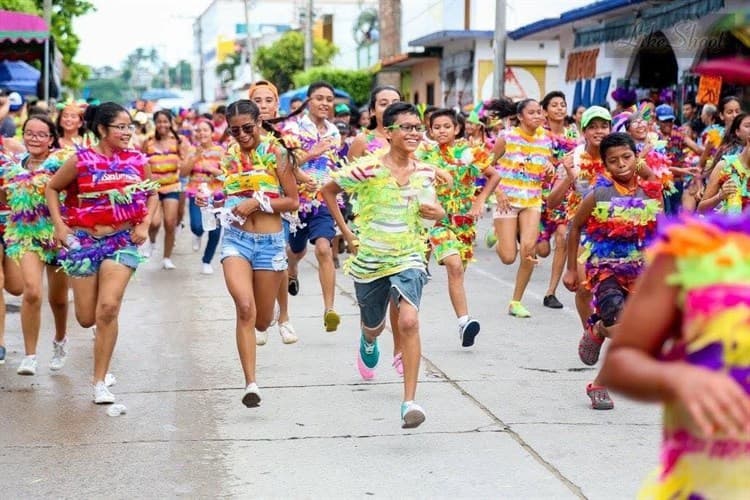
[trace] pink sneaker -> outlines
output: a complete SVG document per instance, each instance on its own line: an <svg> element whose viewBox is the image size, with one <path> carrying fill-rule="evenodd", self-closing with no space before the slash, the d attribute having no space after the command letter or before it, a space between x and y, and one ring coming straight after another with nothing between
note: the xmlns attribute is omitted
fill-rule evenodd
<svg viewBox="0 0 750 500"><path fill-rule="evenodd" d="M363 380L372 380L375 376L375 370L370 368L366 366L362 360L361 356L357 355L357 366L360 374Z"/></svg>
<svg viewBox="0 0 750 500"><path fill-rule="evenodd" d="M402 353L397 353L393 358L392 365L398 374L399 376L403 376L403 368Z"/></svg>

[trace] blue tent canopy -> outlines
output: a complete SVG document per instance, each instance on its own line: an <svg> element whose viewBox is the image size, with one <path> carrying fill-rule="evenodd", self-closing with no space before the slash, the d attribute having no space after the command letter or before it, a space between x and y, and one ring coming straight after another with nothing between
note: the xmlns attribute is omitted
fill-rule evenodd
<svg viewBox="0 0 750 500"><path fill-rule="evenodd" d="M37 87L41 74L37 69L23 61L0 61L0 88L7 89L18 93L24 96L33 96L37 94Z"/></svg>
<svg viewBox="0 0 750 500"><path fill-rule="evenodd" d="M152 101L156 101L162 99L171 99L183 97L172 90L160 88L151 89L144 91L140 98L143 100Z"/></svg>
<svg viewBox="0 0 750 500"><path fill-rule="evenodd" d="M308 86L304 86L296 89L293 89L284 93L279 96L279 106L281 113L285 114L289 113L292 99L298 98L304 101L307 96ZM346 100L351 108L356 107L356 104L350 95L346 91L339 89L334 89L334 95L337 100Z"/></svg>

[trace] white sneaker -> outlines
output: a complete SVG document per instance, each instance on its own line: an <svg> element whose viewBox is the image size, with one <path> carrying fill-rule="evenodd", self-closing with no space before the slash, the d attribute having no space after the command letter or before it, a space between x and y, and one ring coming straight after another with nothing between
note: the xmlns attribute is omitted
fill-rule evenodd
<svg viewBox="0 0 750 500"><path fill-rule="evenodd" d="M201 274L206 275L211 275L215 272L211 264L203 263L202 266L201 270Z"/></svg>
<svg viewBox="0 0 750 500"><path fill-rule="evenodd" d="M403 402L401 406L401 412L402 428L407 429L416 428L424 422L426 417L423 408L421 407L413 401L406 402Z"/></svg>
<svg viewBox="0 0 750 500"><path fill-rule="evenodd" d="M53 341L53 356L49 364L50 370L55 371L61 370L64 367L67 355L66 349L65 349L67 342L67 337L61 342Z"/></svg>
<svg viewBox="0 0 750 500"><path fill-rule="evenodd" d="M144 242L139 248L139 251L143 257L147 258L147 259L151 257L153 249L153 244L149 241Z"/></svg>
<svg viewBox="0 0 750 500"><path fill-rule="evenodd" d="M256 345L258 346L262 346L266 344L268 339L268 330L264 331L258 331L257 328L255 332L256 336Z"/></svg>
<svg viewBox="0 0 750 500"><path fill-rule="evenodd" d="M36 375L37 361L35 355L26 355L22 360L17 370L17 375Z"/></svg>
<svg viewBox="0 0 750 500"><path fill-rule="evenodd" d="M172 262L170 258L164 258L162 262L162 268L166 270L172 270L176 269L176 265Z"/></svg>
<svg viewBox="0 0 750 500"><path fill-rule="evenodd" d="M244 394L242 399L242 403L248 408L252 408L260 406L261 399L258 388L257 384L254 382L247 386Z"/></svg>
<svg viewBox="0 0 750 500"><path fill-rule="evenodd" d="M107 387L110 387L116 384L116 378L113 374L109 373L106 373L104 381L104 385Z"/></svg>
<svg viewBox="0 0 750 500"><path fill-rule="evenodd" d="M96 383L93 389L94 396L92 401L96 404L111 404L115 402L115 397L109 390L106 386L104 382L101 381Z"/></svg>
<svg viewBox="0 0 750 500"><path fill-rule="evenodd" d="M193 235L192 240L192 250L193 252L197 252L200 250L202 239L200 236Z"/></svg>
<svg viewBox="0 0 750 500"><path fill-rule="evenodd" d="M288 321L283 323L279 323L279 333L281 337L284 344L293 344L297 342L298 338L294 329L291 323Z"/></svg>

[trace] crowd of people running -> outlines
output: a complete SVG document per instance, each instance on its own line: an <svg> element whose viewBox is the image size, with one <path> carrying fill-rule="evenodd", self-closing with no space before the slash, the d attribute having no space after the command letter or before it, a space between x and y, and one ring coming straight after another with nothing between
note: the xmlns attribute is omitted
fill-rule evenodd
<svg viewBox="0 0 750 500"><path fill-rule="evenodd" d="M336 273L342 248L350 254L342 267L354 282L362 322L356 361L362 379L373 379L380 356L378 340L389 318L394 347L392 366L403 377L402 428L414 428L425 420L425 410L415 402L421 354L419 311L430 259L445 267L459 346L473 347L482 327L470 313L463 275L473 259L478 219L490 209L494 225L483 239L505 266L518 262L515 287L506 307L511 317L530 318L523 295L540 258L553 255L549 283L542 306L557 310L564 306L557 297L560 280L573 293L582 331L577 350L583 364L596 365L605 339L612 340L603 368L585 389L594 410L612 410L608 386L635 397L666 402L664 470L654 481L653 490L710 495L738 484L748 487L746 450L750 444L750 258L750 220L747 213L750 164L750 117L737 97L727 96L716 106L685 103L679 111L668 95L637 100L632 90L616 89L614 110L599 106L570 110L564 92L551 91L541 101L496 99L479 104L470 111L409 105L396 87L377 86L354 126L349 106L338 103L330 83L314 82L290 115L280 116L278 91L271 81L257 81L249 87L248 96L206 115L159 110L151 118L111 102L89 107L72 101L60 106L55 122L45 113L31 114L23 123L19 138L0 141L2 170L3 260L1 279L7 293L22 296L21 321L25 353L16 372L35 375L44 273L55 324L51 370L62 370L66 360L67 288L73 288L76 320L84 327L95 327L93 401L98 404L114 403L109 367L118 333L118 315L127 284L139 264L151 257L163 230L161 268L173 271L172 250L187 212L195 253L203 249L200 272L211 275L217 249L226 285L236 307L236 342L245 379L242 403L256 408L262 400L256 380L256 346L264 345L274 324L286 345L299 339L290 319L289 296L300 292L299 263L313 247L322 295L322 328L333 333L341 322L334 303ZM5 362L4 317L0 319L0 362ZM717 445L727 463L716 465Z"/></svg>

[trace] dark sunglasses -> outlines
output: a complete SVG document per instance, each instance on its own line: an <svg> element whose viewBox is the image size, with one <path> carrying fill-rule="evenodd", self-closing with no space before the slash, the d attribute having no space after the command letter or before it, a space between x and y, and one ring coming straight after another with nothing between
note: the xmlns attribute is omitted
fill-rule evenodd
<svg viewBox="0 0 750 500"><path fill-rule="evenodd" d="M252 135L255 128L255 124L245 124L240 127L230 127L228 130L229 135L234 137L238 137L242 131L243 132L248 135Z"/></svg>

